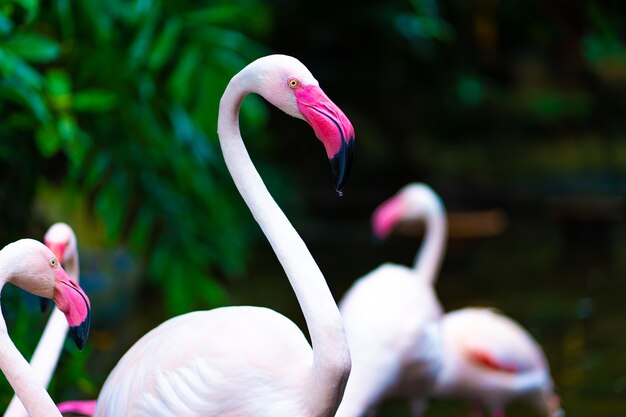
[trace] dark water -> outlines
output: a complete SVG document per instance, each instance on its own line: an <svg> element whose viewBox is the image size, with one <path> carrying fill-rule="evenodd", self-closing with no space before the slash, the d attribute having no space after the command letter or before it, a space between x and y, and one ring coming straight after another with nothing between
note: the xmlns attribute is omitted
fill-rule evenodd
<svg viewBox="0 0 626 417"><path fill-rule="evenodd" d="M487 238L450 240L437 287L444 309L449 310L471 305L496 307L522 324L543 346L552 368L552 373L568 417L626 417L626 243L622 223L593 224L563 221L550 217L509 216L508 228L501 235ZM296 224L327 278L337 300L354 280L383 262L411 263L419 243L419 238L394 237L381 245L371 245L367 229L353 234L357 225L342 225L340 221L329 224L310 226ZM269 306L291 318L305 328L300 310L281 269L268 247L261 244L251 262L248 278L237 283L232 289L236 303ZM431 403L426 416L468 415L469 411L464 403L438 400ZM393 401L383 405L380 415L390 417L411 415L403 401ZM523 404L512 404L507 410L509 416L533 416L535 412ZM335 239L327 239L330 233Z"/></svg>

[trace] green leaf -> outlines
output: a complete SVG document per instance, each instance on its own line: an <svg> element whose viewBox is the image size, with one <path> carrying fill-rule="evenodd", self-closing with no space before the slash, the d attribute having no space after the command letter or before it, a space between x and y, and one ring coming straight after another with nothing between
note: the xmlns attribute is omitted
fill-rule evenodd
<svg viewBox="0 0 626 417"><path fill-rule="evenodd" d="M58 134L58 132L54 125L50 124L46 124L38 129L36 133L36 140L37 146L41 154L45 157L51 157L55 155L59 150L61 145L61 139Z"/></svg>
<svg viewBox="0 0 626 417"><path fill-rule="evenodd" d="M240 6L226 5L219 6L215 6L200 10L196 10L186 14L184 16L185 21L191 24L202 24L200 25L214 24L235 23L239 21L243 11Z"/></svg>
<svg viewBox="0 0 626 417"><path fill-rule="evenodd" d="M51 70L46 73L46 87L50 104L52 108L58 111L65 111L70 109L72 104L71 87L71 80L68 74L61 70Z"/></svg>
<svg viewBox="0 0 626 417"><path fill-rule="evenodd" d="M40 0L14 0L15 3L21 5L25 9L27 13L26 20L29 22L33 20L36 17L39 10L39 6Z"/></svg>
<svg viewBox="0 0 626 417"><path fill-rule="evenodd" d="M78 128L74 119L71 115L67 114L63 114L59 119L57 125L60 138L65 142L72 141L76 135Z"/></svg>
<svg viewBox="0 0 626 417"><path fill-rule="evenodd" d="M148 15L132 43L129 52L129 61L133 67L137 67L143 64L150 49L150 44L152 43L158 20L160 16L160 7L155 6Z"/></svg>
<svg viewBox="0 0 626 417"><path fill-rule="evenodd" d="M56 0L55 3L56 7L56 11L58 15L62 33L64 38L70 38L74 33L74 26L72 9L71 0Z"/></svg>
<svg viewBox="0 0 626 417"><path fill-rule="evenodd" d="M168 81L168 89L175 102L182 104L184 104L189 100L193 86L192 77L199 64L201 54L199 47L194 45L185 50L174 71Z"/></svg>
<svg viewBox="0 0 626 417"><path fill-rule="evenodd" d="M51 70L46 73L46 87L49 94L54 95L63 95L71 93L71 80L69 76L65 71L61 70Z"/></svg>
<svg viewBox="0 0 626 417"><path fill-rule="evenodd" d="M0 97L4 97L19 103L22 104L26 104L30 110L40 122L46 123L51 120L51 114L43 98L39 92L20 83L15 80L7 80L0 82Z"/></svg>
<svg viewBox="0 0 626 417"><path fill-rule="evenodd" d="M0 47L0 74L7 78L12 78L30 87L37 89L41 88L43 84L43 78L36 70L26 63L26 62L11 51Z"/></svg>
<svg viewBox="0 0 626 417"><path fill-rule="evenodd" d="M0 35L5 36L9 34L13 29L13 23L2 13L0 13Z"/></svg>
<svg viewBox="0 0 626 417"><path fill-rule="evenodd" d="M156 41L148 61L149 68L156 71L160 69L167 61L170 57L176 45L181 32L182 26L181 20L178 18L170 18L167 22L163 30Z"/></svg>
<svg viewBox="0 0 626 417"><path fill-rule="evenodd" d="M116 94L110 91L99 89L90 89L77 92L73 95L72 105L73 109L79 112L106 112L112 110L117 105L118 101Z"/></svg>
<svg viewBox="0 0 626 417"><path fill-rule="evenodd" d="M46 63L58 58L60 51L60 45L54 40L47 36L35 33L21 33L14 36L5 43L7 49L11 50L17 55L26 60L31 62L42 63Z"/></svg>

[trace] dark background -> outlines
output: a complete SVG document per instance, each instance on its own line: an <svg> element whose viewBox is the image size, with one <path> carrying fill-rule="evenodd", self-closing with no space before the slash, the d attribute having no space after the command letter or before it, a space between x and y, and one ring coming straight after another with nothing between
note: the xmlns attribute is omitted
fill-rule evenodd
<svg viewBox="0 0 626 417"><path fill-rule="evenodd" d="M626 414L626 344L623 299L626 287L626 251L623 196L626 186L626 81L625 16L621 2L454 0L308 2L247 0L235 2L150 1L93 3L56 0L47 3L11 1L0 9L0 181L0 241L4 244L23 236L41 238L50 222L63 220L75 227L81 251L82 282L94 304L94 327L88 348L80 354L68 345L50 390L55 400L96 397L104 378L121 354L146 331L174 314L221 305L246 304L270 306L303 325L302 315L278 263L235 191L215 142L217 104L228 79L252 59L272 52L298 57L353 122L357 138L355 163L344 197L335 195L323 150L306 124L288 117L257 99L247 98L242 111L242 131L253 158L271 190L309 246L338 300L353 281L384 261L410 263L419 245L420 227L410 225L380 245L372 245L369 226L371 210L409 181L430 183L450 211L450 241L436 289L446 310L472 305L494 306L522 323L545 348L568 416L620 417ZM46 319L38 314L35 300L8 286L3 293L3 309L13 340L28 358ZM426 415L465 415L461 404L436 401ZM381 415L409 415L402 401L384 406ZM514 405L510 415L530 415L525 405ZM8 403L11 392L4 380L1 404ZM482 214L467 221L467 213Z"/></svg>

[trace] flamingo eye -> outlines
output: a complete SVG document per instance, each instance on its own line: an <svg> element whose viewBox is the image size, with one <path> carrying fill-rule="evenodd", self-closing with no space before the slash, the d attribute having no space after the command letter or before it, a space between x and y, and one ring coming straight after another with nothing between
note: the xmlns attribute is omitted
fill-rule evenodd
<svg viewBox="0 0 626 417"><path fill-rule="evenodd" d="M295 89L299 87L300 86L300 82L296 79L295 78L291 78L288 80L288 84L291 89Z"/></svg>
<svg viewBox="0 0 626 417"><path fill-rule="evenodd" d="M58 264L58 260L55 258L51 258L53 259L50 259L49 263L50 267L55 268Z"/></svg>

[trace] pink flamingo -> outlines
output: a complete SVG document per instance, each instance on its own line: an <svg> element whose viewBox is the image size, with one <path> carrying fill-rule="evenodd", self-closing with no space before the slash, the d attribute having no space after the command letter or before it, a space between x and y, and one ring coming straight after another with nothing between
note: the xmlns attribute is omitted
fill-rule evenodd
<svg viewBox="0 0 626 417"><path fill-rule="evenodd" d="M560 405L560 399L555 393L547 361L542 350L535 340L517 323L511 319L490 309L478 308L465 308L445 314L442 319L443 353L443 367L437 380L434 395L444 397L459 397L468 399L474 403L472 408L474 416L482 416L482 407L488 408L493 417L504 417L504 406L513 399L522 399L527 401L546 417L559 417L564 415Z"/></svg>
<svg viewBox="0 0 626 417"><path fill-rule="evenodd" d="M292 286L303 311L312 342L312 349L301 331L287 318L269 309L249 306L229 307L190 313L168 320L141 338L120 360L107 379L98 398L95 413L97 417L144 416L156 417L175 416L229 417L252 416L291 417L333 417L341 399L350 369L350 356L340 314L323 276L304 243L270 195L250 159L240 134L238 122L239 107L247 94L257 93L289 115L308 121L325 148L333 171L336 189L341 192L346 182L354 148L354 129L343 112L326 96L313 76L297 59L282 55L273 55L256 60L232 78L221 100L218 121L218 133L225 161L239 191L270 242Z"/></svg>
<svg viewBox="0 0 626 417"><path fill-rule="evenodd" d="M416 257L412 268L394 264L384 264L355 282L341 301L340 306L351 352L353 365L343 400L337 413L337 417L357 417L367 414L372 414L375 407L382 399L392 396L402 396L410 399L413 416L421 415L441 365L440 348L441 344L438 323L442 310L433 287L438 273L445 244L447 226L444 207L440 199L432 189L424 184L414 183L406 186L375 210L373 217L373 228L377 238L385 238L401 220L418 219L425 221L426 233L423 244Z"/></svg>
<svg viewBox="0 0 626 417"><path fill-rule="evenodd" d="M55 308L50 317L39 342L35 350L30 363L31 368L37 375L44 387L48 386L58 362L69 327L63 312ZM79 283L79 262L75 235L71 227L64 223L55 223L47 231L44 238L45 245L50 249L64 267L70 278L75 282ZM28 417L28 413L17 396L14 395L3 417Z"/></svg>
<svg viewBox="0 0 626 417"><path fill-rule="evenodd" d="M23 239L5 246L0 252L0 288L8 282L41 297L52 299L59 310L63 312L70 327L70 334L80 349L83 345L88 335L90 319L90 306L88 298L81 288L68 276L53 253L41 243L31 239ZM16 348L9 336L4 319L0 314L0 368L31 417L61 417L60 413L49 396L39 378Z"/></svg>

